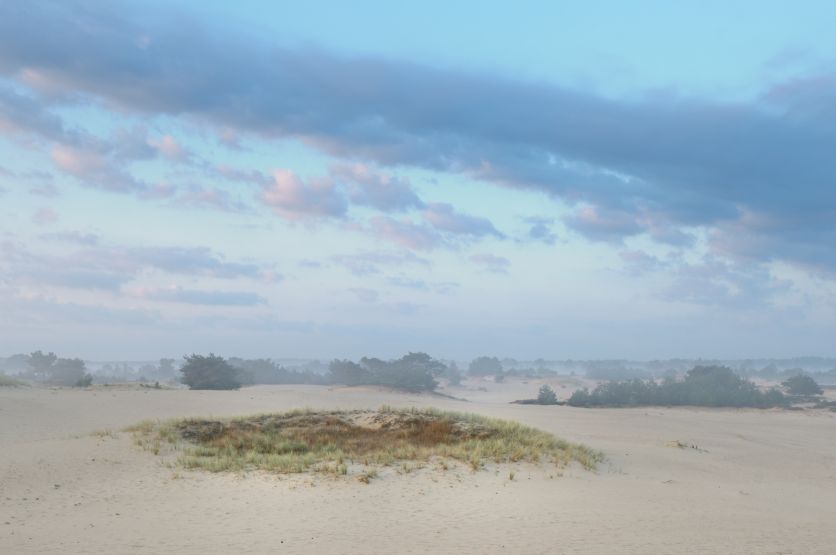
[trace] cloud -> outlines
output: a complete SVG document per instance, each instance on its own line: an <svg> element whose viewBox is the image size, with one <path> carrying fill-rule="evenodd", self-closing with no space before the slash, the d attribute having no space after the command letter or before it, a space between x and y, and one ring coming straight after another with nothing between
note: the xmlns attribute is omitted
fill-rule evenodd
<svg viewBox="0 0 836 555"><path fill-rule="evenodd" d="M690 303L715 307L734 308L748 310L762 310L764 306L773 304L777 296L791 290L791 283L774 277L769 269L763 265L734 265L710 255L696 263L681 262L675 267L672 283L658 292L659 298L668 301Z"/></svg>
<svg viewBox="0 0 836 555"><path fill-rule="evenodd" d="M185 148L171 135L164 135L158 138L148 140L148 144L162 156L170 161L185 163L191 160L192 154Z"/></svg>
<svg viewBox="0 0 836 555"><path fill-rule="evenodd" d="M65 131L63 123L60 118L48 112L40 100L13 90L9 87L0 85L0 134L23 136L43 137L54 140L69 140L69 134Z"/></svg>
<svg viewBox="0 0 836 555"><path fill-rule="evenodd" d="M493 273L503 274L507 273L511 263L507 258L490 254L478 254L470 257L470 260L479 266L485 271Z"/></svg>
<svg viewBox="0 0 836 555"><path fill-rule="evenodd" d="M410 251L398 252L363 252L352 254L336 255L331 258L332 261L348 270L354 275L361 276L380 273L385 270L406 265L414 265L427 267L431 266L430 260L418 256Z"/></svg>
<svg viewBox="0 0 836 555"><path fill-rule="evenodd" d="M136 279L146 270L155 270L169 274L222 279L233 279L244 278L261 280L270 271L257 264L226 261L223 257L206 248L198 247L120 247L81 242L82 248L58 255L37 253L21 245L6 241L0 244L0 278L5 278L10 283L38 286L57 286L78 289L104 290L117 291L124 285Z"/></svg>
<svg viewBox="0 0 836 555"><path fill-rule="evenodd" d="M232 182L248 182L263 186L268 186L274 183L270 176L255 170L243 170L223 164L219 164L214 169L216 174Z"/></svg>
<svg viewBox="0 0 836 555"><path fill-rule="evenodd" d="M146 186L121 168L120 164L111 158L105 150L91 144L86 144L82 146L72 146L64 144L58 144L51 149L51 158L58 169L76 178L84 185L116 192L142 191Z"/></svg>
<svg viewBox="0 0 836 555"><path fill-rule="evenodd" d="M607 210L592 206L582 206L564 220L565 225L571 229L590 239L605 241L621 241L624 237L640 233L643 229L640 223L629 212Z"/></svg>
<svg viewBox="0 0 836 555"><path fill-rule="evenodd" d="M260 295L250 292L228 291L214 291L174 288L143 290L137 294L142 298L155 301L181 303L195 305L218 306L254 306L267 304L267 300Z"/></svg>
<svg viewBox="0 0 836 555"><path fill-rule="evenodd" d="M423 201L417 196L408 180L376 171L364 164L336 164L329 169L331 177L348 188L348 195L352 203L370 206L384 212L393 212L425 207Z"/></svg>
<svg viewBox="0 0 836 555"><path fill-rule="evenodd" d="M386 279L388 284L396 287L405 288L428 292L433 292L441 294L451 294L460 284L453 282L440 282L434 283L412 277L402 276L393 276Z"/></svg>
<svg viewBox="0 0 836 555"><path fill-rule="evenodd" d="M263 188L261 195L261 201L279 215L290 220L301 220L311 218L342 218L347 210L347 202L335 185L330 179L312 179L305 182L289 170L280 169L273 172L273 183Z"/></svg>
<svg viewBox="0 0 836 555"><path fill-rule="evenodd" d="M348 290L356 296L361 302L366 303L374 303L378 300L379 292L375 290L366 288L352 288Z"/></svg>
<svg viewBox="0 0 836 555"><path fill-rule="evenodd" d="M59 217L58 213L54 210L50 208L39 208L34 214L32 218L35 223L39 225L47 225L52 224L58 221Z"/></svg>
<svg viewBox="0 0 836 555"><path fill-rule="evenodd" d="M542 242L546 244L552 245L556 242L557 236L552 230L552 226L554 223L554 218L534 217L528 217L523 220L530 225L529 229L527 233L527 239L535 241Z"/></svg>
<svg viewBox="0 0 836 555"><path fill-rule="evenodd" d="M504 237L488 219L460 213L456 211L452 205L444 203L429 203L423 214L424 219L432 225L435 229L457 235L477 238L487 236L493 236L499 238Z"/></svg>
<svg viewBox="0 0 836 555"><path fill-rule="evenodd" d="M641 275L661 269L665 267L665 263L658 258L641 250L629 250L622 250L619 255L624 265L625 272L634 275Z"/></svg>
<svg viewBox="0 0 836 555"><path fill-rule="evenodd" d="M176 195L173 201L176 205L186 206L196 208L209 208L222 211L231 212L246 212L250 210L249 206L237 199L225 189L213 187L206 187L195 184L175 189L178 192L171 195L162 195L162 197Z"/></svg>
<svg viewBox="0 0 836 555"><path fill-rule="evenodd" d="M832 72L796 77L752 101L731 103L675 96L634 94L629 100L603 97L555 84L535 83L370 57L343 57L316 50L276 48L242 40L239 36L205 32L188 18L150 28L125 20L115 7L67 2L52 4L5 2L0 9L0 73L13 80L25 74L70 97L94 97L122 109L150 115L186 116L235 133L300 139L332 155L385 167L414 167L467 175L507 186L541 191L579 207L566 224L586 238L616 242L633 235L687 242L686 228L739 229L746 238L732 248L737 255L808 265L813 258L819 268L836 269L836 247L829 232L836 203L836 167L833 163L836 81ZM308 186L291 183L266 196L285 217L342 216L344 203L329 192L307 193ZM4 129L38 129L46 136L63 137L62 125L52 117L29 110L29 100L6 90L0 111ZM772 228L750 227L742 212L759 214L773 222ZM774 237L785 237L774 249L768 246Z"/></svg>
<svg viewBox="0 0 836 555"><path fill-rule="evenodd" d="M388 217L373 217L370 221L372 234L382 237L402 247L418 250L431 250L444 245L445 241L441 234L428 226L414 223L408 220L398 220Z"/></svg>
<svg viewBox="0 0 836 555"><path fill-rule="evenodd" d="M76 231L64 231L62 232L55 232L42 234L40 238L53 241L59 241L89 246L97 245L101 239L98 235L91 233L83 233Z"/></svg>

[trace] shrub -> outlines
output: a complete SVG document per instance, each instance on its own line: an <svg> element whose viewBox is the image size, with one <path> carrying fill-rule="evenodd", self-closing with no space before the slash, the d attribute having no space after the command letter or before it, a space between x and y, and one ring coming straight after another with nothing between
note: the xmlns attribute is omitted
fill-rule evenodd
<svg viewBox="0 0 836 555"><path fill-rule="evenodd" d="M792 376L780 384L785 387L790 394L795 395L819 395L823 394L823 390L815 380L810 375L798 374L800 375Z"/></svg>
<svg viewBox="0 0 836 555"><path fill-rule="evenodd" d="M586 389L578 390L569 398L568 403L574 406L639 406L660 405L664 406L683 405L698 406L755 407L762 408L782 405L785 401L783 394L775 389L762 393L753 383L738 376L728 368L717 366L698 366L689 371L681 381L667 378L660 385L651 380L642 380L638 379L603 383L591 392Z"/></svg>
<svg viewBox="0 0 836 555"><path fill-rule="evenodd" d="M92 376L86 372L86 367L84 361L78 358L70 359L58 358L46 371L46 382L55 385L70 387L84 387L89 386L92 382Z"/></svg>
<svg viewBox="0 0 836 555"><path fill-rule="evenodd" d="M52 352L45 354L40 350L31 353L28 357L27 364L29 368L29 374L31 378L40 381L47 381L49 378L50 370L53 365L59 358Z"/></svg>
<svg viewBox="0 0 836 555"><path fill-rule="evenodd" d="M17 387L25 385L25 383L21 381L14 378L8 376L3 373L0 373L0 387Z"/></svg>
<svg viewBox="0 0 836 555"><path fill-rule="evenodd" d="M540 387L538 394L537 399L538 404L547 405L552 405L557 404L557 397L555 391L547 384L545 384Z"/></svg>
<svg viewBox="0 0 836 555"><path fill-rule="evenodd" d="M207 356L194 354L184 357L185 363L180 370L183 376L181 381L191 389L220 390L228 390L239 389L242 385L238 369L234 368L223 358L211 353Z"/></svg>
<svg viewBox="0 0 836 555"><path fill-rule="evenodd" d="M237 358L228 359L229 364L239 369L242 383L247 384L322 384L326 382L325 377L309 370L301 371L287 369L269 359L258 359L248 360Z"/></svg>
<svg viewBox="0 0 836 555"><path fill-rule="evenodd" d="M470 363L468 371L469 375L478 376L495 375L500 374L504 371L501 363L498 358L483 356L475 359Z"/></svg>
<svg viewBox="0 0 836 555"><path fill-rule="evenodd" d="M455 386L460 385L463 377L461 372L455 362L452 362L444 373L444 377L448 380L449 385Z"/></svg>
<svg viewBox="0 0 836 555"><path fill-rule="evenodd" d="M396 360L386 361L375 358L362 358L359 364L348 360L335 360L330 364L328 378L331 383L350 385L381 385L409 391L434 391L439 384L434 377L444 375L448 368L442 363L434 359L425 353L410 353Z"/></svg>
<svg viewBox="0 0 836 555"><path fill-rule="evenodd" d="M367 369L352 361L334 359L329 366L329 373L328 378L331 383L348 385L350 386L367 384L371 383L371 374Z"/></svg>

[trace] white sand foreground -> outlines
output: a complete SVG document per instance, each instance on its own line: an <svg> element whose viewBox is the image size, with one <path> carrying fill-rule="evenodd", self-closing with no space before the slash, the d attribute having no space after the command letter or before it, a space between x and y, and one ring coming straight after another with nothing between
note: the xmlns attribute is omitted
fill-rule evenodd
<svg viewBox="0 0 836 555"><path fill-rule="evenodd" d="M371 390L297 386L262 386L234 392L203 392L180 390L96 390L0 389L0 553L568 553L763 553L803 554L836 552L836 413L818 411L671 409L588 409L512 405L490 398L468 402ZM575 466L559 477L548 477L552 470L519 466L513 482L505 471L429 470L385 477L364 485L352 479L221 475L168 469L157 456L134 447L129 434L91 435L95 430L117 430L142 420L180 416L239 415L296 408L376 408L383 404L429 406L513 419L604 451L608 459L595 474ZM669 446L676 440L701 449Z"/></svg>

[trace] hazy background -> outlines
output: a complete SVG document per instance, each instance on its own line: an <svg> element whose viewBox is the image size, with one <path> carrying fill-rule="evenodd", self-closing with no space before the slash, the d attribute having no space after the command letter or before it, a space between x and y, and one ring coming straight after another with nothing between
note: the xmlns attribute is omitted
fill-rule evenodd
<svg viewBox="0 0 836 555"><path fill-rule="evenodd" d="M802 355L832 356L836 316L836 102L836 40L832 32L834 4L749 2L642 3L594 2L572 7L550 2L515 3L513 9L485 3L478 12L431 1L409 9L381 2L305 3L244 2L222 7L192 1L172 10L166 3L69 2L0 4L0 356L45 349L90 360L149 361L196 351L251 357L394 357L415 349L462 361L485 353L524 360L791 357Z"/></svg>

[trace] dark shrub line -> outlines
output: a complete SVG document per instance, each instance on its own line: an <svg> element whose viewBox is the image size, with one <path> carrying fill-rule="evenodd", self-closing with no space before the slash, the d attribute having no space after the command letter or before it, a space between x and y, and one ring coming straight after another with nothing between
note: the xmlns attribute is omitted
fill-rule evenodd
<svg viewBox="0 0 836 555"><path fill-rule="evenodd" d="M730 368L718 366L698 366L689 371L682 380L666 379L659 383L652 380L636 379L603 383L591 391L584 389L576 391L568 400L569 405L581 407L675 406L740 407L766 408L785 405L787 401L785 396L779 391L773 388L765 392L759 390L754 383L738 376Z"/></svg>

